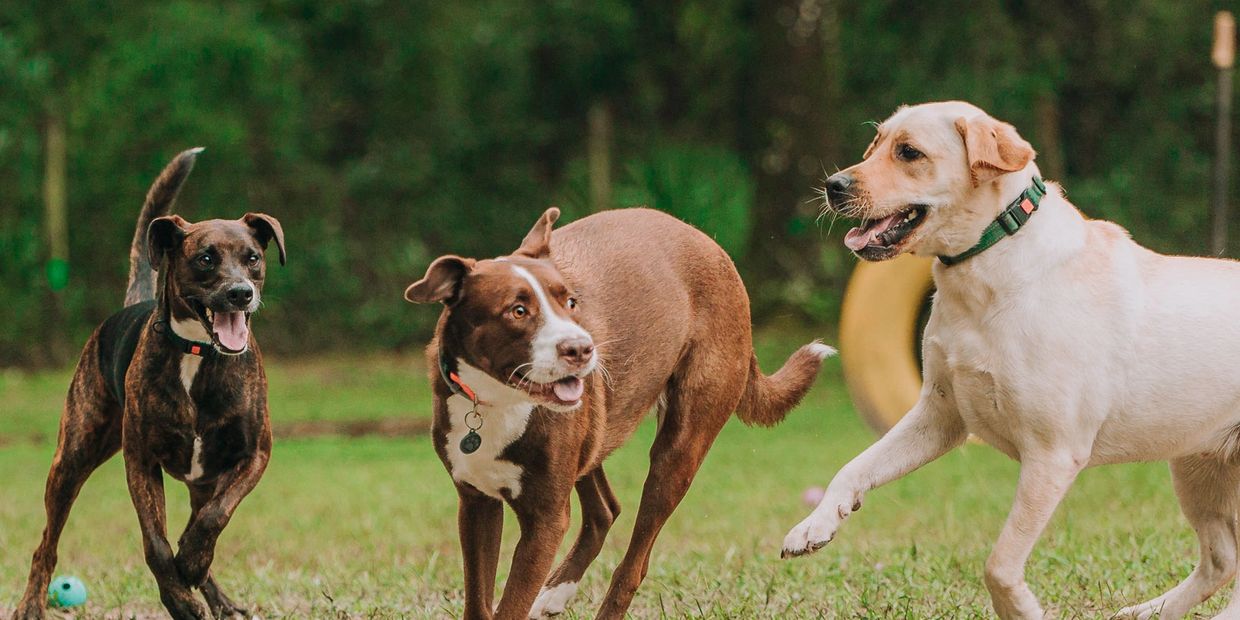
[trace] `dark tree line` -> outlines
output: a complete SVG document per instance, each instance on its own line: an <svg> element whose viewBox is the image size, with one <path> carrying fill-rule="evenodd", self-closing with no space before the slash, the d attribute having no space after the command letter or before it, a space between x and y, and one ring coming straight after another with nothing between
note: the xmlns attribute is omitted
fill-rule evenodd
<svg viewBox="0 0 1240 620"><path fill-rule="evenodd" d="M438 252L488 256L512 250L541 209L556 203L573 219L599 208L645 203L673 212L712 233L736 259L752 291L757 321L794 320L831 325L852 260L838 244L845 223L820 227L815 188L826 173L856 161L873 132L863 121L880 120L900 104L947 98L967 99L1014 123L1035 144L1048 177L1064 179L1072 199L1094 216L1119 220L1146 244L1165 251L1205 252L1213 99L1209 20L1225 3L1205 0L905 2L893 0L480 0L475 2L258 0L69 2L0 4L0 358L0 364L55 362L120 303L131 229L146 186L170 156L189 146L207 146L178 208L190 220L264 210L283 220L289 242L289 267L273 270L259 327L266 348L290 352L411 346L423 342L435 313L407 308L399 294ZM70 272L69 287L54 295L48 287L46 217L49 158L63 157ZM50 128L60 125L67 140L62 157L49 147Z"/></svg>

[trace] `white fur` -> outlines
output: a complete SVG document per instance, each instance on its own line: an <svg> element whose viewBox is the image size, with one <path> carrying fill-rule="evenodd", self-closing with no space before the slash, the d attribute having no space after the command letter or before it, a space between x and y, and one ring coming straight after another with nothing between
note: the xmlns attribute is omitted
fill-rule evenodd
<svg viewBox="0 0 1240 620"><path fill-rule="evenodd" d="M531 344L531 369L526 375L532 380L544 383L560 379L569 374L561 360L557 347L562 342L571 338L579 338L590 339L590 335L576 323L563 317L556 312L556 305L550 302L540 282L526 269L513 265L513 270L529 284L533 291L540 307L541 322ZM587 370L580 374L584 376L593 370L597 357L593 357Z"/></svg>
<svg viewBox="0 0 1240 620"><path fill-rule="evenodd" d="M185 339L198 342L211 343L212 339L210 335L198 320L185 320L173 319L170 323L171 329L179 336ZM203 357L190 354L182 354L180 369L180 377L186 393L189 394Z"/></svg>
<svg viewBox="0 0 1240 620"><path fill-rule="evenodd" d="M816 356L821 361L834 355L838 352L835 348L820 342L813 342L808 345L810 353Z"/></svg>
<svg viewBox="0 0 1240 620"><path fill-rule="evenodd" d="M193 320L174 320L170 322L172 330L183 338L203 342L210 342L210 337L199 321ZM189 354L182 354L180 369L180 379L188 396L190 391L203 357ZM198 436L194 437L190 472L185 476L185 481L193 481L201 477L204 473L201 460L202 452L202 439Z"/></svg>
<svg viewBox="0 0 1240 620"><path fill-rule="evenodd" d="M212 338L200 321L193 319L189 320L173 319L170 323L173 332L184 339L202 342L211 342Z"/></svg>
<svg viewBox="0 0 1240 620"><path fill-rule="evenodd" d="M183 354L180 367L180 375L181 381L187 394L189 394L203 357L189 354Z"/></svg>
<svg viewBox="0 0 1240 620"><path fill-rule="evenodd" d="M185 478L186 481L192 481L196 480L202 476L204 472L202 462L202 450L203 442L200 436L195 436L193 443L193 451L191 459L191 467L190 471Z"/></svg>
<svg viewBox="0 0 1240 620"><path fill-rule="evenodd" d="M657 429L661 429L669 406L668 396L666 390L660 392L660 393L656 399L655 406L657 425Z"/></svg>
<svg viewBox="0 0 1240 620"><path fill-rule="evenodd" d="M560 614L565 611L568 601L574 596L578 586L577 582L565 582L550 588L545 587L541 589L537 598L529 613L529 618L536 619Z"/></svg>
<svg viewBox="0 0 1240 620"><path fill-rule="evenodd" d="M942 455L973 433L1022 464L1013 509L986 565L985 577L996 613L1003 618L1042 618L1042 609L1024 579L1024 566L1036 540L1080 470L1093 465L1171 459L1181 501L1210 555L1181 585L1150 603L1123 610L1124 615L1143 617L1160 607L1163 619L1180 617L1236 574L1237 548L1233 522L1240 490L1237 447L1240 419L1240 344L1240 262L1164 256L1139 246L1113 223L1085 219L1052 183L1038 210L1018 233L958 265L933 267L937 292L923 343L924 385L918 403L892 430L837 473L816 510L788 533L783 546L786 554L808 553L826 544L867 491L899 477ZM935 174L921 181L923 195L900 195L886 177L865 179L874 205L922 202L933 206L908 249L917 254L955 254L973 245L985 224L1025 189L1038 171L1034 163L976 188L969 185L962 140L953 137L953 117L977 109L954 103L904 108L883 125L890 132L905 131L931 156Z"/></svg>
<svg viewBox="0 0 1240 620"><path fill-rule="evenodd" d="M460 452L460 441L470 432L464 421L465 415L474 407L469 398L456 393L447 400L450 425L447 434L447 450L453 478L458 481L468 483L487 495L500 499L504 498L502 492L506 490L512 499L521 494L523 468L512 462L499 458L505 447L523 435L534 407L526 393L503 384L476 368L458 359L457 368L462 381L473 389L481 401L479 408L482 418L482 426L477 431L482 439L479 449L471 454Z"/></svg>

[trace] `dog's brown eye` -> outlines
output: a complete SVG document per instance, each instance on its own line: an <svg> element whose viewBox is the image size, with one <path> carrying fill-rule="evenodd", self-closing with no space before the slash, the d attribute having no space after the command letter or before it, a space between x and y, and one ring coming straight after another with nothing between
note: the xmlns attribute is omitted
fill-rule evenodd
<svg viewBox="0 0 1240 620"><path fill-rule="evenodd" d="M214 261L213 257L209 254L204 254L196 259L196 263L201 267L205 269L208 269L214 266Z"/></svg>
<svg viewBox="0 0 1240 620"><path fill-rule="evenodd" d="M260 257L256 254L252 254L248 257L248 261L250 265L254 265L258 263Z"/></svg>
<svg viewBox="0 0 1240 620"><path fill-rule="evenodd" d="M902 144L897 147L897 156L904 161L913 161L924 157L924 154L916 149L907 144Z"/></svg>
<svg viewBox="0 0 1240 620"><path fill-rule="evenodd" d="M575 297L570 297L567 301L567 308L570 310L574 310L578 307L578 303Z"/></svg>
<svg viewBox="0 0 1240 620"><path fill-rule="evenodd" d="M529 313L526 307L518 304L512 308L510 312L514 318L524 318Z"/></svg>

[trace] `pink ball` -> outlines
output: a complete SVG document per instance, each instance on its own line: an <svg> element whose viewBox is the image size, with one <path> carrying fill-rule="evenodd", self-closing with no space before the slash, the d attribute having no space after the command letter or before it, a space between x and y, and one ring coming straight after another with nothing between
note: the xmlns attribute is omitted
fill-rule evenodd
<svg viewBox="0 0 1240 620"><path fill-rule="evenodd" d="M802 493L802 501L807 505L812 507L818 505L822 500L825 494L825 489L817 486L810 486Z"/></svg>

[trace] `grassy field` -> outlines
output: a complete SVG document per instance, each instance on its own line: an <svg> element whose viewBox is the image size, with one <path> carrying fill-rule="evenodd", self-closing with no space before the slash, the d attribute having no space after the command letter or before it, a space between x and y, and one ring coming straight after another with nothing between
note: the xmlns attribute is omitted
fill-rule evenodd
<svg viewBox="0 0 1240 620"><path fill-rule="evenodd" d="M809 511L799 498L808 485L825 485L840 466L875 439L852 411L833 359L810 398L780 428L752 429L733 421L723 432L689 494L658 540L647 579L630 610L635 617L788 618L966 618L991 616L980 572L1011 501L1017 466L987 446L966 445L905 479L874 492L829 547L814 556L789 562L777 559L782 536ZM426 436L407 438L311 438L279 440L265 480L243 505L222 538L213 570L226 589L268 618L440 618L460 615L462 585L455 524L455 493ZM1029 581L1051 613L1061 618L1097 618L1160 593L1188 574L1195 562L1195 539L1178 510L1164 464L1145 464L1085 471L1036 551L1029 566ZM23 589L29 558L43 524L42 489L52 449L67 372L32 375L0 372L0 565L0 616L6 616ZM78 618L162 616L153 580L147 571L119 457L95 474L81 494L61 545L59 574L78 574L89 586L92 600ZM425 417L430 406L420 356L329 359L310 362L268 362L275 420ZM607 470L625 510L573 603L567 617L592 617L629 539L654 428L647 422L632 441L608 461ZM187 497L181 485L170 484L169 517L174 538L187 516ZM796 346L789 338L764 337L761 352L768 370ZM515 521L508 519L504 549L510 553L516 537ZM1202 614L1221 608L1225 594L1198 610Z"/></svg>

